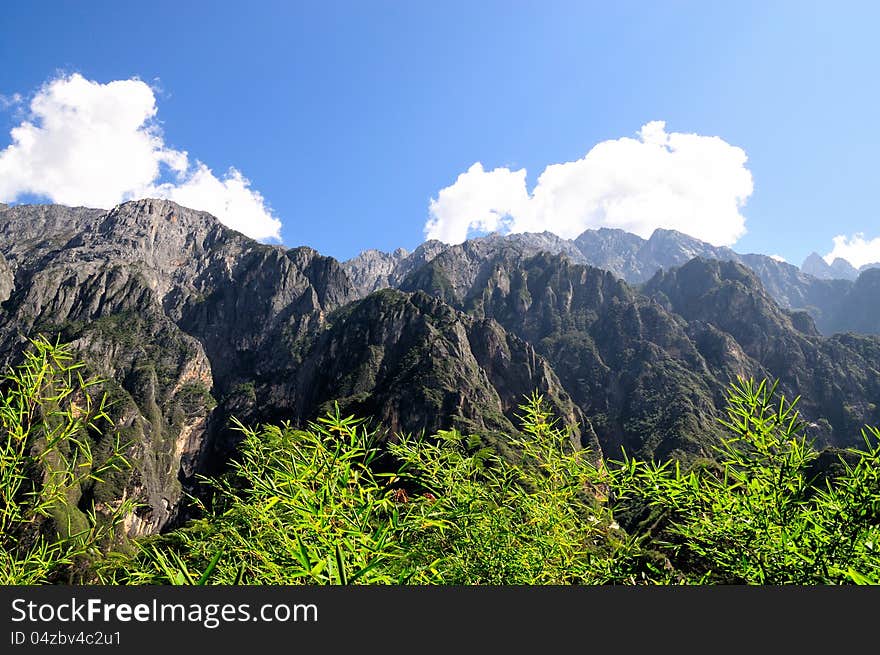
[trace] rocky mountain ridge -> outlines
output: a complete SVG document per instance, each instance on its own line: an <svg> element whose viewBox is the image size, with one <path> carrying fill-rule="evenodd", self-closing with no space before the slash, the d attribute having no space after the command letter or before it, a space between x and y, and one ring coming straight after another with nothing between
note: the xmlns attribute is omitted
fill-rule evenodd
<svg viewBox="0 0 880 655"><path fill-rule="evenodd" d="M238 436L228 420L305 423L333 408L367 417L388 429L385 437L455 427L482 435L493 447L507 453L522 396L537 389L572 431L572 446L615 457L621 447L642 457L710 457L718 435L717 418L726 385L736 374L779 378L786 395L804 395L803 416L813 424L812 435L825 445L855 444L860 424L880 422L880 339L868 335L821 336L810 313L776 303L770 282L792 285L803 274L759 259L764 275L738 262L704 258L687 236L669 232L643 244L617 230L587 237L579 245L551 234L490 236L451 246L429 241L411 253L369 251L342 264L307 247L263 246L222 225L211 216L163 200L125 202L109 211L55 206L0 207L0 363L15 364L31 336L42 333L72 344L115 402L114 419L130 449L133 470L115 479L102 503L126 493L144 504L128 523L131 534L153 533L173 524L193 475L222 466L234 452ZM874 271L866 271L843 295L868 329L876 318L865 299L878 294ZM696 256L648 275L648 264L675 262L696 251ZM640 276L638 285L627 283L619 271Z"/></svg>
<svg viewBox="0 0 880 655"><path fill-rule="evenodd" d="M40 333L72 344L92 372L107 380L105 386L116 406L114 418L124 440L131 442L132 471L108 487L138 498L144 507L129 523L132 534L152 533L173 522L183 490L195 473L220 464L234 451L237 434L229 429L228 419L305 421L316 417L335 399L384 419L392 427L413 432L449 427L511 429L522 393L539 388L589 442L589 428L544 361L525 344L491 326L424 302L406 312L407 320L394 314L401 303L379 303L377 313L365 315L376 321L353 349L355 357L343 367L331 365L340 339L347 348L355 331L350 317L334 332L328 317L362 297L338 262L306 247L288 249L260 244L220 224L214 217L160 199L127 202L108 211L56 206L17 206L0 209L0 282L5 299L0 306L0 363L16 364L30 339ZM423 412L402 400L414 392L412 374L431 380ZM374 390L354 378L382 380L383 403L359 406L352 398ZM427 344L446 355L411 361ZM356 365L362 352L375 354Z"/></svg>
<svg viewBox="0 0 880 655"><path fill-rule="evenodd" d="M674 230L657 229L648 240L619 229L601 228L587 230L574 240L563 239L549 232L500 235L496 233L466 241L471 247L486 253L501 248L515 248L525 253L547 252L566 255L573 263L587 264L610 271L632 285L643 285L658 271L680 266L695 257L738 262L753 270L774 300L784 308L808 312L824 335L848 330L880 335L880 316L876 322L864 319L850 324L850 315L845 309L864 299L853 283L860 274L878 266L869 264L857 271L844 260L838 260L833 268L814 252L801 268L762 254L740 254L726 247L717 247ZM362 291L399 286L408 273L445 250L456 246L428 242L414 252L419 254L416 266L403 253L397 260L380 251L368 251L342 264L352 279L359 279ZM387 269L381 276L366 263L381 259Z"/></svg>

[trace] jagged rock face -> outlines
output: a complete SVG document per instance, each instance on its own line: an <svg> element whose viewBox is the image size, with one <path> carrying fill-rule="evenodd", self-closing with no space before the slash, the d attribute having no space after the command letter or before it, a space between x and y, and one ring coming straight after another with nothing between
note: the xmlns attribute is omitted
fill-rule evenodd
<svg viewBox="0 0 880 655"><path fill-rule="evenodd" d="M425 242L410 255L401 254L401 250L388 254L373 250L365 251L342 265L362 294L384 288L403 288L404 281L413 273L432 261L441 254L451 251L450 257L460 259L459 252L464 251L469 262L468 270L458 271L455 277L464 278L460 286L476 275L481 263L499 251L514 253L520 257L532 256L541 252L564 255L577 262L583 262L583 256L573 242L559 237L549 232L513 234L504 236L494 233L484 237L474 238L462 244L450 246L434 240Z"/></svg>
<svg viewBox="0 0 880 655"><path fill-rule="evenodd" d="M387 288L397 288L401 282L408 274L431 260L447 246L435 239L421 244L412 254L401 248L389 254L373 249L364 251L357 256L345 262L341 265L362 298L374 291Z"/></svg>
<svg viewBox="0 0 880 655"><path fill-rule="evenodd" d="M14 287L14 275L4 256L0 252L0 305L9 298Z"/></svg>
<svg viewBox="0 0 880 655"><path fill-rule="evenodd" d="M801 395L800 410L806 419L815 423L812 436L825 444L840 445L856 445L862 425L877 423L880 419L876 406L880 391L880 338L849 335L821 338L803 316L784 311L767 295L754 273L739 264L695 259L680 269L659 273L645 286L644 291L693 324L704 323L731 337L754 364L750 368L757 376L780 380L781 389L790 399Z"/></svg>
<svg viewBox="0 0 880 655"><path fill-rule="evenodd" d="M716 247L673 230L657 229L648 240L621 230L603 228L598 230L587 230L574 241L584 256L586 263L611 271L631 284L643 283L652 277L658 270L679 266L698 256L717 259L738 259L739 255L728 248Z"/></svg>
<svg viewBox="0 0 880 655"><path fill-rule="evenodd" d="M575 263L587 264L610 271L630 284L637 285L647 282L657 271L682 266L694 257L739 262L754 271L772 298L783 308L808 313L822 334L861 329L847 322L849 315L840 308L858 273L843 259L830 266L818 255L808 259L803 270L765 255L737 253L727 247L717 247L673 230L657 229L648 240L619 229L600 228L586 231L573 241L564 239L547 232L539 234L530 233L501 236L494 234L454 246L447 246L435 241L426 243L411 255L388 254L377 251L366 251L343 265L362 296L378 288L401 288L408 276L442 253L466 249L476 263L452 277L451 284L460 276L470 280L481 262L503 250L516 251L523 258L540 253L563 254ZM871 328L870 333L880 333L880 328Z"/></svg>
<svg viewBox="0 0 880 655"><path fill-rule="evenodd" d="M343 263L343 267L351 282L363 297L376 290L391 287L390 279L401 262L407 258L409 254L405 249L399 248L392 253L386 253L373 249L363 251L358 256Z"/></svg>
<svg viewBox="0 0 880 655"><path fill-rule="evenodd" d="M648 279L653 272L651 262L644 261L641 255L645 242L641 237L619 229L601 228L597 230L587 230L575 239L574 243L582 254L585 262L595 267L610 271L619 277L632 283Z"/></svg>
<svg viewBox="0 0 880 655"><path fill-rule="evenodd" d="M105 387L112 401L115 425L123 443L131 443L128 455L133 469L111 476L108 485L96 487L103 496L95 500L110 503L124 491L145 503L127 522L131 534L149 534L158 531L174 517L182 490L181 481L195 473L214 402L210 394L213 379L210 363L199 341L183 332L153 307L146 306L140 310L106 314L90 323L61 325L59 334L63 340L70 342L87 361L92 372L107 380Z"/></svg>
<svg viewBox="0 0 880 655"><path fill-rule="evenodd" d="M116 425L132 444L130 455L134 465L127 479L110 486L136 496L146 507L129 522L132 533L153 533L171 521L181 495L181 482L196 471L210 435L215 397L220 398L241 379L249 379L261 362L272 360L284 339L292 339L320 326L326 313L358 296L337 263L307 248L290 250L262 245L220 225L212 216L157 199L122 204L109 212L52 206L14 207L0 212L0 251L14 281L0 317L0 359L12 364L25 344L25 338L42 332L72 342L92 371L107 379L108 391L117 401Z"/></svg>
<svg viewBox="0 0 880 655"><path fill-rule="evenodd" d="M854 348L851 341L822 339L807 314L784 311L766 294L755 274L740 264L696 259L678 269L658 274L644 286L644 295L605 271L573 264L562 257L545 255L524 259L502 252L483 264L478 275L456 276L456 271L474 269L466 249L458 249L458 259L448 250L407 280L403 286L423 288L475 316L490 317L531 344L549 361L566 389L593 424L604 452L617 452L620 446L646 457L708 453L719 428L713 419L724 406L723 390L735 376L780 378L788 396L812 390L817 400L803 402L805 415L814 421L824 420L812 434L826 444L853 444L858 438L857 421L877 421L877 359L870 354L879 341L867 337Z"/></svg>
<svg viewBox="0 0 880 655"><path fill-rule="evenodd" d="M495 262L500 259L511 262L512 267L538 254L545 253L562 256L571 261L579 261L583 258L571 242L546 232L539 234L515 234L506 236L492 235L467 241L461 244L446 247L423 266L415 270L401 280L398 288L409 291L422 290L438 297L455 306L462 306L473 289L487 283L495 273Z"/></svg>
<svg viewBox="0 0 880 655"><path fill-rule="evenodd" d="M562 384L593 425L604 453L617 453L622 445L630 452L648 456L706 454L718 431L711 418L714 414L712 378L702 357L686 335L683 322L642 296L609 272L572 263L566 257L543 254L524 259L517 252L501 252L484 264L478 275L469 275L470 285L448 283L457 270L467 270L468 249L459 249L459 262L449 250L406 280L408 286L424 285L423 290L443 297L471 315L491 319L528 342L551 363Z"/></svg>
<svg viewBox="0 0 880 655"><path fill-rule="evenodd" d="M493 320L476 320L423 293L407 294L386 289L346 308L331 318L331 326L314 340L297 369L295 388L288 387L282 392L298 399L300 420L329 409L329 398L338 403L345 413L376 417L392 432L429 433L452 426L482 434L514 433L518 408L525 395L537 390L549 401L562 420L575 428L575 438L598 453L598 445L587 422L568 396L549 364L528 344L505 331Z"/></svg>
<svg viewBox="0 0 880 655"><path fill-rule="evenodd" d="M856 281L848 288L847 292L838 296L838 304L829 326L829 332L855 332L865 334L880 334L880 268L870 268L863 269Z"/></svg>

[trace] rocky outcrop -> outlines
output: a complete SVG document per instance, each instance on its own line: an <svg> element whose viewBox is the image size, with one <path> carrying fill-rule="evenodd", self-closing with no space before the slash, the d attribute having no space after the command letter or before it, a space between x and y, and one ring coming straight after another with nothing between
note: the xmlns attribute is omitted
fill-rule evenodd
<svg viewBox="0 0 880 655"><path fill-rule="evenodd" d="M386 253L373 249L363 251L357 256L342 263L343 269L358 292L363 297L374 291L387 288L396 288L409 273L425 264L446 247L435 239L422 244L411 253L400 247L392 253Z"/></svg>
<svg viewBox="0 0 880 655"><path fill-rule="evenodd" d="M375 417L392 432L429 433L452 426L480 434L515 434L519 409L525 395L538 390L567 425L573 426L575 438L598 453L598 444L587 421L568 396L549 364L526 342L510 334L493 320L476 320L423 293L408 294L385 289L349 306L331 318L331 325L314 340L296 370L295 387L280 381L262 397L297 399L299 420L327 411L332 398L347 413Z"/></svg>
<svg viewBox="0 0 880 655"><path fill-rule="evenodd" d="M8 364L20 357L27 338L41 332L71 342L93 372L107 379L108 391L116 401L114 419L129 447L133 467L125 479L116 481L106 488L137 497L144 509L129 521L132 531L155 532L172 521L186 480L202 465L203 452L210 449L215 404L243 380L250 380L265 362L274 360L284 343L320 327L326 313L357 297L338 263L307 248L289 250L259 244L221 225L214 217L166 201L145 200L123 204L108 212L52 206L16 206L0 212L0 246L14 285L0 315L0 359Z"/></svg>
<svg viewBox="0 0 880 655"><path fill-rule="evenodd" d="M14 287L14 275L4 256L0 252L0 305L8 299Z"/></svg>
<svg viewBox="0 0 880 655"><path fill-rule="evenodd" d="M821 337L804 316L784 311L769 297L752 271L733 262L721 262L696 259L679 269L657 274L645 287L644 291L693 325L706 324L731 337L754 364L750 369L756 376L780 380L780 390L789 398L801 397L799 408L804 418L814 424L810 435L824 445L846 446L857 445L863 425L880 423L877 401L880 397L880 338L839 335L828 338Z"/></svg>

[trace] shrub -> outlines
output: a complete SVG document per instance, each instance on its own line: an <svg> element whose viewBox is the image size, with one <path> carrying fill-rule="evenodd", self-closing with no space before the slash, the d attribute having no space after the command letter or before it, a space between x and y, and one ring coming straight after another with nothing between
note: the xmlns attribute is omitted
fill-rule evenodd
<svg viewBox="0 0 880 655"><path fill-rule="evenodd" d="M93 505L81 509L77 507L83 484L101 482L104 474L128 466L118 439L102 462L96 462L92 453L90 431L107 430L109 423L104 396L95 393L99 381L82 379L82 364L75 363L68 347L37 338L25 353L23 364L3 374L0 396L0 584L32 584L79 579L74 566L105 551L116 526L133 507L132 500L123 500L100 514Z"/></svg>
<svg viewBox="0 0 880 655"><path fill-rule="evenodd" d="M742 379L729 388L727 418L722 422L730 434L717 449L717 461L684 470L675 462L649 463L625 458L611 469L610 481L619 510L647 509L648 520L640 524L652 546L664 554L683 581L702 583L769 584L821 584L872 581L880 568L880 431L865 428L866 450L850 452L857 457L855 466L841 456L843 475L827 479L815 478L811 465L820 455L806 439L793 402L775 395L776 385Z"/></svg>

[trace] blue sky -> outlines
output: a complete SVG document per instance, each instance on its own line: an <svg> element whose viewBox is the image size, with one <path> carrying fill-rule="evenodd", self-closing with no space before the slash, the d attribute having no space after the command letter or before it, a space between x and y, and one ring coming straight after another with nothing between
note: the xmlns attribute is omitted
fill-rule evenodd
<svg viewBox="0 0 880 655"><path fill-rule="evenodd" d="M164 149L188 154L187 180L193 181L199 161L229 190L231 166L249 181L281 224L280 238L288 247L305 244L343 260L366 248L414 248L424 239L432 198L451 213L463 211L454 194L438 195L479 161L485 170L525 171L528 194L547 165L581 160L597 143L637 137L641 126L664 120L666 132L716 137L745 152L754 187L739 210L747 232L732 245L738 251L778 254L798 265L811 250L829 254L834 236L863 234L867 249L880 233L875 197L880 175L876 160L880 139L873 126L878 106L876 25L880 24L880 4L867 2L444 2L257 2L250 4L213 2L5 2L0 10L0 150L14 145L10 130L30 119L28 104L43 84L75 73L100 84L137 77L152 86ZM40 197L19 182L9 187L19 201ZM196 198L212 189L204 177L187 187ZM489 179L483 175L473 181L483 194ZM153 188L173 177L167 169ZM521 184L505 172L504 183Z"/></svg>

